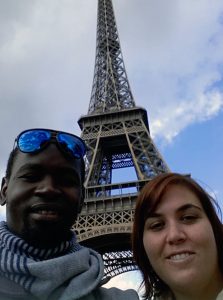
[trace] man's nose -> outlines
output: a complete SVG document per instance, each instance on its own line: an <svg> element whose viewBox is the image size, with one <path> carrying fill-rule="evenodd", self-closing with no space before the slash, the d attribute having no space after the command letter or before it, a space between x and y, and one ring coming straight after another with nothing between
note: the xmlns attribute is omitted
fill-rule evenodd
<svg viewBox="0 0 223 300"><path fill-rule="evenodd" d="M177 222L170 222L167 227L167 232L166 239L169 244L179 244L186 240L186 234L182 224L180 224Z"/></svg>
<svg viewBox="0 0 223 300"><path fill-rule="evenodd" d="M53 177L49 175L44 177L39 183L35 191L35 194L38 195L43 195L47 196L61 194L61 190L60 190L59 186L53 178Z"/></svg>

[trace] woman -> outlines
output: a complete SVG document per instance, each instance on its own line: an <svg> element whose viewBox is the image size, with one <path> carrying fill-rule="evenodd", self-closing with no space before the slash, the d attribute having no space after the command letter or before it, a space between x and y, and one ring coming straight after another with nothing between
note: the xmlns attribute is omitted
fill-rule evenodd
<svg viewBox="0 0 223 300"><path fill-rule="evenodd" d="M145 185L138 197L136 205L132 239L134 256L137 264L142 274L145 290L144 299L177 299L204 300L223 299L223 260L223 236L222 225L218 217L214 207L217 205L211 197L190 177L174 173L166 173L158 176Z"/></svg>

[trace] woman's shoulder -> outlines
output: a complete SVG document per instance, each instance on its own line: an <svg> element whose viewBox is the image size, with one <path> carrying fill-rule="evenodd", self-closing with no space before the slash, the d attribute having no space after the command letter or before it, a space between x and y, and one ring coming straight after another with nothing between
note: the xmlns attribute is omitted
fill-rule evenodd
<svg viewBox="0 0 223 300"><path fill-rule="evenodd" d="M218 295L216 299L217 300L223 300L223 289Z"/></svg>
<svg viewBox="0 0 223 300"><path fill-rule="evenodd" d="M139 300L139 297L136 291L132 289L124 290L123 290L116 288L105 288L101 287L96 291L98 298L95 299L115 300Z"/></svg>

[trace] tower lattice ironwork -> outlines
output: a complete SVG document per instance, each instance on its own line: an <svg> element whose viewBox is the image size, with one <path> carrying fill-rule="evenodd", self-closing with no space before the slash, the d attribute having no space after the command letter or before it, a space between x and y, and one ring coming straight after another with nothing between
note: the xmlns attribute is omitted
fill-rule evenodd
<svg viewBox="0 0 223 300"><path fill-rule="evenodd" d="M84 206L80 215L74 227L78 234L79 241L83 244L95 249L102 254L105 264L105 273L108 278L130 270L134 270L135 266L132 259L130 240L135 203L138 191L148 181L159 173L169 172L169 169L156 147L150 135L146 109L136 106L129 84L122 56L113 7L111 0L98 0L97 38L96 43L96 57L93 84L88 114L80 118L78 122L82 132L82 136L88 147L86 158L86 175L85 186L86 190ZM114 176L114 170L125 168L125 179L119 179L119 172ZM136 174L135 179L131 179L132 172Z"/></svg>

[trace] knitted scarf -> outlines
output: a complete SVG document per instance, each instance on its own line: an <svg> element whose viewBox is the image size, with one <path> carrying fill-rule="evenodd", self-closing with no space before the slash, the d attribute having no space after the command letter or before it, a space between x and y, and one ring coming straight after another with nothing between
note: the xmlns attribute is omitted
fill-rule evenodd
<svg viewBox="0 0 223 300"><path fill-rule="evenodd" d="M9 231L5 222L0 222L0 276L3 276L13 281L25 289L29 293L42 300L46 299L50 299L55 297L60 300L78 299L91 292L100 282L103 275L103 263L101 257L94 251L79 245L76 241L75 233L73 233L71 240L63 242L53 249L39 249L29 245L22 239L14 235Z"/></svg>

